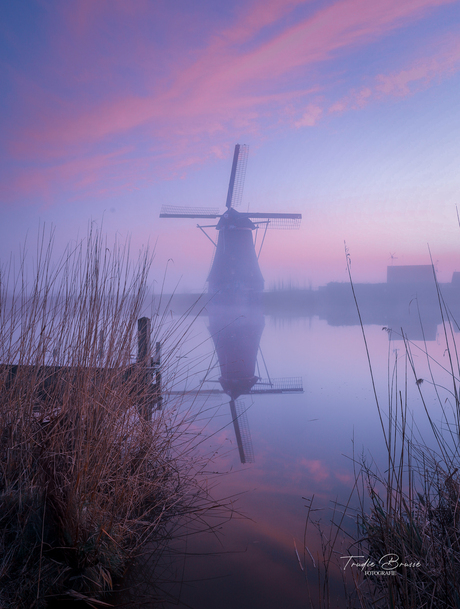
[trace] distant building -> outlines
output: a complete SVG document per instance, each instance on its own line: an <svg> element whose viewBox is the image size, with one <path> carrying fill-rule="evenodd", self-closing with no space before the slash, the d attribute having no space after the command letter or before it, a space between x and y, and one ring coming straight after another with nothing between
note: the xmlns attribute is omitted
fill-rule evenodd
<svg viewBox="0 0 460 609"><path fill-rule="evenodd" d="M390 284L425 283L433 283L434 278L432 265L405 265L401 266L387 266L387 283Z"/></svg>
<svg viewBox="0 0 460 609"><path fill-rule="evenodd" d="M453 272L452 281L452 285L457 287L460 286L460 272L456 272Z"/></svg>

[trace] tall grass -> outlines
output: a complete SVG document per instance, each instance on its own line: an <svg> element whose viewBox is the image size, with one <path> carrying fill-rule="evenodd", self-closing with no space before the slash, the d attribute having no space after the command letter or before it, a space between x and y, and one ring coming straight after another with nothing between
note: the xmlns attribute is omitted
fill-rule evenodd
<svg viewBox="0 0 460 609"><path fill-rule="evenodd" d="M172 403L161 409L149 353L144 362L137 362L137 320L145 313L147 286L152 257L144 250L133 263L127 244L107 244L101 233L90 228L87 238L53 262L53 236L43 231L39 238L32 271L27 265L25 253L17 267L12 260L0 269L0 607L46 607L50 599L62 597L87 600L96 607L147 541L163 544L175 519L185 515L202 517L208 508L216 508L209 495L205 479L198 476L203 467L194 450L196 434L191 413ZM162 380L166 389L178 362L174 351L189 328L182 320L174 328L165 317L155 316L152 339L172 346L162 354ZM154 408L151 416L144 415L150 406Z"/></svg>
<svg viewBox="0 0 460 609"><path fill-rule="evenodd" d="M329 590L329 574L335 569L341 572L345 589L341 605L369 609L460 608L460 524L459 361L455 330L458 326L450 313L434 275L442 321L443 363L431 357L426 340L422 346L411 343L402 329L395 331L385 328L391 341L396 338L403 343L402 353L388 354L388 395L386 400L377 392L374 373L363 324L360 320L386 455L386 463L378 463L354 456L355 482L352 496L346 506L336 506L329 533L324 536L319 519L315 519L310 505L307 521L320 529L323 552L322 559L315 566L319 583L321 608L334 606ZM425 360L423 373L415 355L414 351ZM355 534L346 521L351 519L356 523ZM350 272L350 281L359 314L359 309ZM416 417L412 408L418 403ZM304 558L305 569L308 560Z"/></svg>
<svg viewBox="0 0 460 609"><path fill-rule="evenodd" d="M425 340L423 347L411 344L402 328L399 337L404 346L401 364L396 356L390 377L387 422L383 429L388 459L385 472L381 474L376 468L363 465L360 474L365 481L370 501L369 508L360 515L361 537L356 545L357 549L377 558L379 567L382 557L391 555L394 575L371 577L366 581L367 593L360 596L361 607L399 607L403 608L436 607L460 607L460 529L459 422L459 360L453 320L441 292L433 267L434 284L436 289L441 317L445 364L435 360L430 354ZM412 405L411 388L415 389L421 409L420 418L424 416L429 430L421 434L418 429L421 421L416 420L411 413ZM426 359L425 373L419 371L414 354L416 348ZM426 395L430 388L431 394L429 401Z"/></svg>

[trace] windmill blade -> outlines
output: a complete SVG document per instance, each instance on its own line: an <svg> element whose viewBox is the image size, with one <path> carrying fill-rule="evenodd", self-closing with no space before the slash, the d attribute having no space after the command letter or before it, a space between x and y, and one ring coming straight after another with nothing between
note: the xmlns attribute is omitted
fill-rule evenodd
<svg viewBox="0 0 460 609"><path fill-rule="evenodd" d="M264 379L259 379L250 391L250 394L282 394L295 393L300 394L304 392L303 387L303 382L301 377L282 377L284 378Z"/></svg>
<svg viewBox="0 0 460 609"><path fill-rule="evenodd" d="M249 147L245 145L236 144L234 154L226 203L227 208L239 206L241 202L244 184L247 163Z"/></svg>
<svg viewBox="0 0 460 609"><path fill-rule="evenodd" d="M230 407L239 453L241 463L254 463L254 455L251 437L244 402L241 400L230 400Z"/></svg>
<svg viewBox="0 0 460 609"><path fill-rule="evenodd" d="M284 377L286 378L266 379L261 379L246 393L240 395L285 394L304 394L302 377ZM200 388L195 390L171 390L167 392L170 396L181 395L186 395L202 397L218 397L226 394L222 389L214 389Z"/></svg>
<svg viewBox="0 0 460 609"><path fill-rule="evenodd" d="M228 395L224 391L220 389L210 389L196 388L198 389L186 390L169 390L166 392L168 396L181 396L204 397L219 397L223 395Z"/></svg>
<svg viewBox="0 0 460 609"><path fill-rule="evenodd" d="M257 226L262 227L260 228L266 227L270 229L299 229L302 218L302 214L286 213L251 213L246 214L253 222Z"/></svg>
<svg viewBox="0 0 460 609"><path fill-rule="evenodd" d="M161 209L159 218L196 218L207 219L205 218L214 219L220 217L219 210L216 208L189 208L185 207L164 205Z"/></svg>

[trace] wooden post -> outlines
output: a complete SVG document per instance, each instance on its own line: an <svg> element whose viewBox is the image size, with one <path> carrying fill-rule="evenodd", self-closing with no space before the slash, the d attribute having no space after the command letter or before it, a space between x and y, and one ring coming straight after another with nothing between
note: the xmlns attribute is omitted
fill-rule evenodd
<svg viewBox="0 0 460 609"><path fill-rule="evenodd" d="M139 371L139 414L147 420L151 420L152 410L151 404L149 398L149 392L152 382L152 374L150 370L151 359L150 350L151 320L146 317L138 319L138 351L137 362L141 369Z"/></svg>
<svg viewBox="0 0 460 609"><path fill-rule="evenodd" d="M143 317L138 320L138 355L137 359L138 363L144 364L146 366L148 365L150 353L151 320L147 317Z"/></svg>

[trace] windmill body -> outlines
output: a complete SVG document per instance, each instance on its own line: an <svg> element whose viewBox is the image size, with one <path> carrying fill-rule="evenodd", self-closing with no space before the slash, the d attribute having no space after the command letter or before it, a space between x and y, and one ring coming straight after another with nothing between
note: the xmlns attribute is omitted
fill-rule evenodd
<svg viewBox="0 0 460 609"><path fill-rule="evenodd" d="M213 262L208 278L209 292L214 293L237 292L247 293L254 292L262 292L264 288L264 280L259 265L254 245L253 232L256 228L255 224L245 215L238 212L233 207L222 215L216 227L219 232L217 244Z"/></svg>

